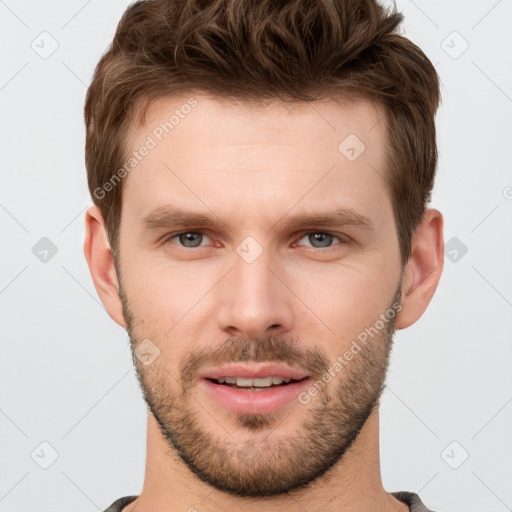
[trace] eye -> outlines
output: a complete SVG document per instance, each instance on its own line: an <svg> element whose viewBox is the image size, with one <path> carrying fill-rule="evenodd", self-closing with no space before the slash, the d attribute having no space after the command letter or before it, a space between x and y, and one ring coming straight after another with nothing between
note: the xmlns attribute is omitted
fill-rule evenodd
<svg viewBox="0 0 512 512"><path fill-rule="evenodd" d="M311 232L304 235L299 241L306 239L311 244L310 247L319 248L329 248L333 246L332 243L334 239L340 240L343 245L349 242L349 238L347 236L343 239L339 236L326 232Z"/></svg>
<svg viewBox="0 0 512 512"><path fill-rule="evenodd" d="M310 245L308 246L318 249L332 248L336 239L342 244L347 244L351 240L345 234L343 239L342 237L328 232L310 232L303 235L295 245L303 245L299 242L305 239ZM203 246L208 244L202 244L202 242L210 238L205 233L197 231L187 231L169 235L165 240L165 242L170 242L177 238L177 242L172 242L184 248L195 248Z"/></svg>
<svg viewBox="0 0 512 512"><path fill-rule="evenodd" d="M183 232L172 235L166 238L165 242L175 239L179 241L178 245L182 245L182 247L189 248L193 248L201 246L201 243L205 237L208 238L204 233L200 232L191 231L189 232Z"/></svg>

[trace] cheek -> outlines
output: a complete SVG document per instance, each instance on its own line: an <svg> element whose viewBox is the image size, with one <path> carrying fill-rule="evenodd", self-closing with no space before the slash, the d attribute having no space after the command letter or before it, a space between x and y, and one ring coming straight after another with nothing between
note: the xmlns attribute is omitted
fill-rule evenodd
<svg viewBox="0 0 512 512"><path fill-rule="evenodd" d="M304 272L301 278L297 280L297 295L303 300L310 312L304 317L308 323L312 321L311 316L316 330L319 323L325 327L327 336L332 335L345 346L366 328L374 324L379 315L385 312L390 305L390 300L397 284L390 272L385 278L380 277L386 274L374 260L373 265L362 267L334 265L317 266L314 272ZM308 325L303 325L302 329L308 330Z"/></svg>
<svg viewBox="0 0 512 512"><path fill-rule="evenodd" d="M138 334L148 337L153 336L157 339L171 338L174 333L179 331L181 327L196 322L201 309L198 305L219 278L218 271L214 269L213 265L195 264L191 262L172 262L164 257L156 258L141 250L139 254L123 261L123 284L130 301L130 308L134 317L137 321Z"/></svg>

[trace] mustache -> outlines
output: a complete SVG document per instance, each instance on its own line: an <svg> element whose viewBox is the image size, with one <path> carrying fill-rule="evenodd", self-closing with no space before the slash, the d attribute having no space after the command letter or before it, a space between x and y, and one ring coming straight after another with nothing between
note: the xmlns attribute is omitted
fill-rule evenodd
<svg viewBox="0 0 512 512"><path fill-rule="evenodd" d="M321 377L329 368L329 360L323 353L316 348L310 349L301 349L297 338L292 339L275 336L271 336L251 341L245 338L235 337L230 337L217 347L204 347L194 352L187 352L180 367L181 380L185 383L190 383L195 380L200 369L206 366L219 366L232 363L260 362L277 363L284 363L292 367L304 371L313 376Z"/></svg>

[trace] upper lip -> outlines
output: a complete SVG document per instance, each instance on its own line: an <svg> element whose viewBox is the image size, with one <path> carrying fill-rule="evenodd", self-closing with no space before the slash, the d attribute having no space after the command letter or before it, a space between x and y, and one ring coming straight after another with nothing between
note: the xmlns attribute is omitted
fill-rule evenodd
<svg viewBox="0 0 512 512"><path fill-rule="evenodd" d="M250 365L238 363L215 368L205 368L198 374L199 378L208 379L217 379L223 377L261 378L270 377L270 376L288 378L295 380L300 380L310 375L302 371L285 365L277 364L267 364L263 363L255 365Z"/></svg>

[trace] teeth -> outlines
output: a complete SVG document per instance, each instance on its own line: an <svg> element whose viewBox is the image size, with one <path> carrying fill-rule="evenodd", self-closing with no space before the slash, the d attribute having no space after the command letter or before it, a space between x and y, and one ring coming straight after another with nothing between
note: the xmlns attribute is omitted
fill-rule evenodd
<svg viewBox="0 0 512 512"><path fill-rule="evenodd" d="M217 382L223 384L221 383L235 384L241 387L268 387L272 385L278 385L283 383L289 383L293 379L289 378L275 377L271 376L271 377L262 378L258 378L250 379L252 378L232 377L223 377L217 379Z"/></svg>

